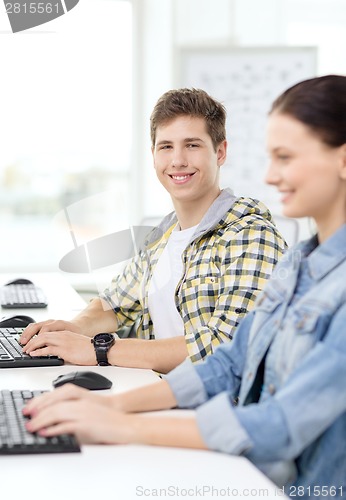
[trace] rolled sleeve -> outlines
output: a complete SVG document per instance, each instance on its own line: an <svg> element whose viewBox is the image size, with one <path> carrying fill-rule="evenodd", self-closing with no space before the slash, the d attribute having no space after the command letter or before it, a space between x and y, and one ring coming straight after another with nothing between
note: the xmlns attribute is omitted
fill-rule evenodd
<svg viewBox="0 0 346 500"><path fill-rule="evenodd" d="M246 431L241 425L238 420L227 393L223 392L198 408L196 412L197 423L203 439L209 449L223 452L235 455L241 455L248 451L252 446L252 442Z"/></svg>
<svg viewBox="0 0 346 500"><path fill-rule="evenodd" d="M208 398L203 384L201 379L197 373L190 359L186 359L183 363L173 370L168 375L164 375L161 377L167 381L175 397L179 407L184 408L195 408L205 402Z"/></svg>

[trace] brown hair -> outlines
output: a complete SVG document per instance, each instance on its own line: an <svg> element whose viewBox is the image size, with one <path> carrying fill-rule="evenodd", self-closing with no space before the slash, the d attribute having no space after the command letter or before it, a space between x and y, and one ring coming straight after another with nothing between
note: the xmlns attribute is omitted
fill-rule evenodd
<svg viewBox="0 0 346 500"><path fill-rule="evenodd" d="M270 113L276 112L289 115L308 126L326 144L332 147L338 147L346 143L346 77L338 75L325 75L327 76L317 77L303 81L291 87L278 97L273 104Z"/></svg>
<svg viewBox="0 0 346 500"><path fill-rule="evenodd" d="M155 147L156 133L158 127L169 122L177 117L187 115L193 117L199 117L204 119L206 123L206 129L211 138L215 152L217 147L226 137L226 109L222 104L213 98L206 92L200 89L193 89L183 88L168 91L160 97L155 106L150 118L150 129L152 146Z"/></svg>

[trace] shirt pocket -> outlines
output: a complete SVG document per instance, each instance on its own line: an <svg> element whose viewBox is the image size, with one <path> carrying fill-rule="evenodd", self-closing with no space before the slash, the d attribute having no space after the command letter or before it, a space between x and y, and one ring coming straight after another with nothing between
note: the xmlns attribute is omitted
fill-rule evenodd
<svg viewBox="0 0 346 500"><path fill-rule="evenodd" d="M189 314L196 312L203 315L207 320L210 314L212 314L215 308L220 292L220 280L219 276L207 275L206 276L196 277L186 280L183 284L181 293L182 297L181 304L183 311Z"/></svg>
<svg viewBox="0 0 346 500"><path fill-rule="evenodd" d="M300 335L307 334L311 334L317 332L318 328L318 324L321 314L317 310L313 309L304 308L300 308L296 310L295 309L292 321L295 329L296 333Z"/></svg>
<svg viewBox="0 0 346 500"><path fill-rule="evenodd" d="M273 313L277 308L283 302L283 298L276 293L272 290L266 290L261 293L256 302L255 305L256 312L261 312L269 314Z"/></svg>
<svg viewBox="0 0 346 500"><path fill-rule="evenodd" d="M205 292L213 294L219 291L219 276L211 275L206 275L208 276L197 277L190 279L186 280L183 286L184 289L190 292L195 288L196 294Z"/></svg>
<svg viewBox="0 0 346 500"><path fill-rule="evenodd" d="M283 325L283 330L279 337L279 341L276 352L276 370L280 375L281 383L284 383L289 374L293 372L296 368L311 350L319 339L325 333L324 322L325 316L322 318L320 313L315 308L297 307L286 320Z"/></svg>

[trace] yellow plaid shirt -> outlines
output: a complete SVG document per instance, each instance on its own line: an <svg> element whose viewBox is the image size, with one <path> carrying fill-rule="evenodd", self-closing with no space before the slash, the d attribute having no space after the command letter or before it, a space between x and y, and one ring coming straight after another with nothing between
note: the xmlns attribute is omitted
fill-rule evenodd
<svg viewBox="0 0 346 500"><path fill-rule="evenodd" d="M274 266L286 248L286 244L276 228L269 211L261 202L250 198L235 198L229 190L223 190L199 225L182 255L184 267L184 273L176 289L175 300L177 308L184 322L185 338L189 355L193 362L200 361L222 343L231 340L241 318L251 309L258 294L271 274ZM164 218L160 225L151 232L143 248L124 268L122 273L113 280L110 288L105 290L101 297L107 301L117 316L119 326L130 326L140 317L137 337L144 339L154 339L153 326L148 307L148 292L153 270L177 221L174 213Z"/></svg>

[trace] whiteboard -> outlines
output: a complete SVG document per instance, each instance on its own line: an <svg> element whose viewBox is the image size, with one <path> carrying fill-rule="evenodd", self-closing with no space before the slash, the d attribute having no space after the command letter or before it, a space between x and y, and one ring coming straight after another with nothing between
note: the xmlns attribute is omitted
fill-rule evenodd
<svg viewBox="0 0 346 500"><path fill-rule="evenodd" d="M273 210L280 210L275 188L265 185L264 179L267 163L267 156L265 148L265 131L268 112L273 101L280 93L292 85L304 79L316 76L317 52L316 47L261 47L227 48L213 47L209 48L192 47L180 49L177 55L177 87L189 87L202 88L225 105L227 113L228 160L221 170L221 185L231 187L237 196L252 196L264 202Z"/></svg>

